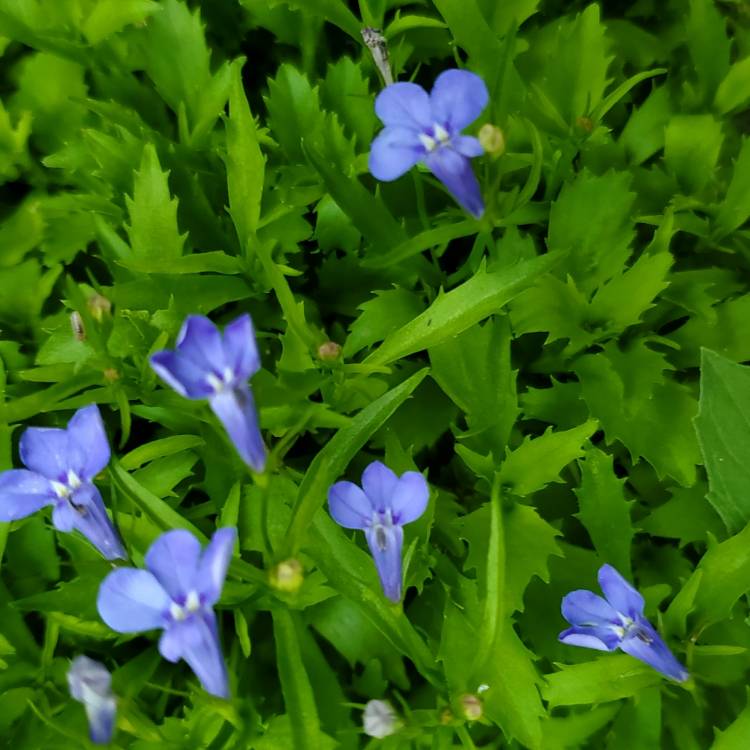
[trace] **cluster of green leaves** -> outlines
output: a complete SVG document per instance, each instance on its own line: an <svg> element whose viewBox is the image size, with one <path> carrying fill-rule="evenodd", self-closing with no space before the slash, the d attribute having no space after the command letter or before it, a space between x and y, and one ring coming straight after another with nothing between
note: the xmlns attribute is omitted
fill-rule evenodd
<svg viewBox="0 0 750 750"><path fill-rule="evenodd" d="M505 0L0 0L0 470L17 465L15 444L23 425L61 425L80 405L100 403L117 457L99 480L135 564L162 530L184 526L205 540L218 526L237 525L240 542L218 610L234 700L208 697L185 666L161 661L152 636L118 637L98 619L94 597L108 566L80 537L55 533L43 513L0 529L0 738L12 748L77 748L88 741L83 710L68 698L64 675L71 657L83 652L111 667L120 706L116 747L279 750L374 748L647 748L745 750L750 732L746 683L750 668L750 368L750 290L750 138L750 14L741 0L642 0L636 3ZM488 209L481 221L467 218L429 173L419 168L394 183L377 185L366 170L369 145L378 127L372 103L382 83L359 33L363 25L383 28L396 76L429 86L440 71L458 64L484 76L492 98L481 120L502 128L508 150L474 161ZM158 385L147 355L171 343L186 314L200 312L223 324L245 310L253 314L264 366L252 383L271 454L266 474L250 477L209 412ZM404 606L386 602L361 537L338 528L324 510L327 487L378 458L397 471L425 470L433 492L427 514L406 529ZM606 561L639 584L649 615L693 677L679 687L625 654L602 654L559 644L559 600L571 589L594 588L596 569ZM387 697L404 717L402 730L379 743L361 735L361 703ZM278 589L274 566L293 558L302 562L306 578L295 593ZM479 695L483 719L468 723L461 708L465 694ZM83 334L71 330L71 312L81 315Z"/></svg>

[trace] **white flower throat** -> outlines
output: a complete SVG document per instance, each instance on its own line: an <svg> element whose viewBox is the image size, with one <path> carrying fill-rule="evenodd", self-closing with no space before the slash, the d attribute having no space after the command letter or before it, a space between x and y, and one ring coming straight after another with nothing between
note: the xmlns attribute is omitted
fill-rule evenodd
<svg viewBox="0 0 750 750"><path fill-rule="evenodd" d="M419 133L419 140L428 152L432 152L437 148L446 144L450 141L450 136L447 130L439 124L435 123L432 129L432 137L426 133Z"/></svg>
<svg viewBox="0 0 750 750"><path fill-rule="evenodd" d="M50 482L54 491L59 498L69 498L82 484L80 477L72 470L68 470L66 481L65 483L53 480Z"/></svg>
<svg viewBox="0 0 750 750"><path fill-rule="evenodd" d="M217 393L232 385L234 378L234 373L230 367L226 367L223 372L221 377L220 377L213 373L206 374L206 381L211 388Z"/></svg>
<svg viewBox="0 0 750 750"><path fill-rule="evenodd" d="M186 597L184 606L174 601L170 604L169 612L172 618L176 621L184 621L190 615L195 613L201 608L201 604L199 596L194 590L191 590Z"/></svg>

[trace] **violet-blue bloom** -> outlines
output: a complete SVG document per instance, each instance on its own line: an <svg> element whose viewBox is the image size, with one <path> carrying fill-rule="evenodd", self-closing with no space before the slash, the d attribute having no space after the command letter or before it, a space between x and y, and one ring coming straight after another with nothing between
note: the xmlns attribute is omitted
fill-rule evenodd
<svg viewBox="0 0 750 750"><path fill-rule="evenodd" d="M369 159L370 172L379 180L388 181L397 179L418 163L422 161L445 186L463 208L477 218L483 214L484 206L479 185L469 159L482 155L484 151L479 141L475 137L461 135L461 131L476 119L485 107L489 98L486 86L480 77L468 71L452 69L443 72L437 78L430 94L417 84L402 82L387 86L376 98L374 110L385 126L372 143Z"/></svg>
<svg viewBox="0 0 750 750"><path fill-rule="evenodd" d="M88 720L91 741L97 744L106 744L110 742L114 731L114 725L116 713L116 702L111 690L111 677L104 665L81 654L74 659L67 674L68 685L72 697L83 704Z"/></svg>
<svg viewBox="0 0 750 750"><path fill-rule="evenodd" d="M605 651L612 651L618 648L648 664L664 675L680 682L686 681L690 675L681 663L676 659L650 622L644 616L644 599L611 565L603 565L598 572L598 580L606 599L586 590L576 590L565 596L562 602L562 614L572 627L559 634L560 642Z"/></svg>
<svg viewBox="0 0 750 750"><path fill-rule="evenodd" d="M33 427L26 429L20 439L19 452L26 469L14 469L0 473L0 521L8 522L24 518L46 506L53 506L52 521L57 530L67 532L79 530L106 559L127 558L125 550L107 514L99 491L92 482L93 478L107 466L110 456L110 450L98 406L92 404L78 410L70 420L66 429Z"/></svg>
<svg viewBox="0 0 750 750"><path fill-rule="evenodd" d="M222 654L213 606L219 599L232 553L237 531L233 528L218 529L204 551L193 533L181 529L164 532L150 547L145 557L146 569L121 568L110 573L100 586L97 601L99 614L107 625L117 632L132 633L159 628L163 630L158 646L162 657L173 663L184 658L208 693L224 698L229 698L228 678Z"/></svg>
<svg viewBox="0 0 750 750"><path fill-rule="evenodd" d="M222 423L242 459L255 471L264 471L266 453L259 427L257 414L248 379L260 369L260 361L252 321L248 314L244 314L226 326L222 335L213 322L204 316L192 315L186 319L178 336L175 349L156 352L150 358L151 366L162 379L181 395L190 399L208 399L210 407Z"/></svg>
<svg viewBox="0 0 750 750"><path fill-rule="evenodd" d="M362 488L349 481L342 481L333 485L328 492L329 510L335 521L346 529L363 529L374 560L385 596L393 602L399 602L401 598L402 580L402 565L403 525L418 519L426 509L429 497L429 490L426 480L419 472L407 471L399 477L381 462L375 461L364 470L362 477Z"/></svg>

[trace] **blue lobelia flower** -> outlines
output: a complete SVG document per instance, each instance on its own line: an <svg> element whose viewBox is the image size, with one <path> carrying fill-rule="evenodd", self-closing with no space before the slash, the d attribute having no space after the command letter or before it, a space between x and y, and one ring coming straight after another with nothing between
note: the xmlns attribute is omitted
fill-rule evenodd
<svg viewBox="0 0 750 750"><path fill-rule="evenodd" d="M72 697L84 705L89 724L90 735L92 742L99 744L107 744L113 736L116 711L116 701L111 691L111 677L104 665L85 656L81 655L74 659L67 674L68 685Z"/></svg>
<svg viewBox="0 0 750 750"><path fill-rule="evenodd" d="M565 596L562 602L562 614L572 627L559 634L560 642L605 651L612 651L618 648L648 664L666 676L681 682L688 679L689 673L677 660L654 628L643 615L644 599L611 565L603 565L598 572L598 580L607 600L587 590L576 590Z"/></svg>
<svg viewBox="0 0 750 750"><path fill-rule="evenodd" d="M429 496L429 487L421 473L410 471L399 477L381 462L375 461L366 468L362 476L362 488L349 481L338 482L329 489L328 498L330 513L338 524L349 529L363 529L377 569L385 596L393 602L399 602L401 598L402 578L402 565L403 525L419 518L426 508Z"/></svg>
<svg viewBox="0 0 750 750"><path fill-rule="evenodd" d="M67 532L78 529L106 559L127 558L126 552L106 512L100 493L92 482L93 477L107 466L110 456L110 450L98 406L92 404L77 411L71 419L66 429L29 427L21 436L19 450L21 459L27 469L10 470L0 473L0 521L8 522L26 517L46 506L53 506L52 521L57 530Z"/></svg>
<svg viewBox="0 0 750 750"><path fill-rule="evenodd" d="M208 399L211 408L222 423L241 457L253 469L259 472L264 469L266 454L253 397L247 380L261 368L251 317L245 313L226 326L222 335L213 322L204 316L192 315L186 319L178 336L175 350L165 350L154 353L150 359L151 365L160 377L182 396L191 399Z"/></svg>
<svg viewBox="0 0 750 750"><path fill-rule="evenodd" d="M387 86L376 98L374 110L385 126L372 143L368 167L375 178L385 181L395 180L419 162L423 162L446 187L462 207L477 218L483 214L484 208L479 185L469 160L485 153L477 138L461 135L461 130L474 121L481 113L489 99L487 88L480 77L468 71L453 69L439 74L429 95L418 84L402 82Z"/></svg>
<svg viewBox="0 0 750 750"><path fill-rule="evenodd" d="M223 528L216 531L207 547L202 552L200 542L188 530L175 530L164 533L152 544L145 557L146 569L121 568L110 573L100 586L97 601L99 614L107 625L117 632L132 633L159 628L164 630L159 642L159 652L170 662L185 660L199 679L205 690L214 695L225 698L229 696L228 679L219 641L216 618L212 607L219 600L237 531L232 528Z"/></svg>

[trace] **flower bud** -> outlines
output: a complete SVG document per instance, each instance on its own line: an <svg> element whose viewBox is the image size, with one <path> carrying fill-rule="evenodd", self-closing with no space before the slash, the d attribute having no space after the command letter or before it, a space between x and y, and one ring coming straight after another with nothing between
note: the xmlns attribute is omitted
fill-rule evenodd
<svg viewBox="0 0 750 750"><path fill-rule="evenodd" d="M365 734L371 737L380 739L394 734L401 726L401 722L390 703L388 701L374 700L370 700L366 705L363 714L363 729Z"/></svg>
<svg viewBox="0 0 750 750"><path fill-rule="evenodd" d="M338 343L329 340L319 346L317 352L318 357L321 361L328 362L333 362L339 359L341 355L342 348Z"/></svg>
<svg viewBox="0 0 750 750"><path fill-rule="evenodd" d="M109 368L103 369L103 375L106 381L110 382L114 382L120 378L119 372L114 368Z"/></svg>
<svg viewBox="0 0 750 750"><path fill-rule="evenodd" d="M453 722L455 717L453 712L449 706L444 706L439 713L439 720L441 725L448 725Z"/></svg>
<svg viewBox="0 0 750 750"><path fill-rule="evenodd" d="M459 700L459 704L461 707L464 718L468 721L476 721L482 718L483 714L483 706L481 701L476 695L469 693L461 696Z"/></svg>
<svg viewBox="0 0 750 750"><path fill-rule="evenodd" d="M495 158L499 157L505 152L506 146L505 137L503 131L498 127L490 123L486 123L480 129L478 135L479 141L486 153Z"/></svg>
<svg viewBox="0 0 750 750"><path fill-rule="evenodd" d="M369 48L376 66L382 77L386 86L390 85L394 82L390 66L387 42L380 30L369 27L361 29L361 34L365 45Z"/></svg>
<svg viewBox="0 0 750 750"><path fill-rule="evenodd" d="M576 126L581 130L588 134L592 132L594 127L594 124L591 118L587 116L580 116L576 118Z"/></svg>
<svg viewBox="0 0 750 750"><path fill-rule="evenodd" d="M86 339L85 327L81 316L78 311L73 311L70 316L70 324L75 339L80 342Z"/></svg>
<svg viewBox="0 0 750 750"><path fill-rule="evenodd" d="M97 322L101 322L104 317L111 314L112 305L109 299L97 293L95 293L87 299L87 305L91 315Z"/></svg>
<svg viewBox="0 0 750 750"><path fill-rule="evenodd" d="M294 593L299 590L304 580L304 571L300 562L295 559L288 559L277 564L270 572L270 583L272 587L279 591L287 593Z"/></svg>

